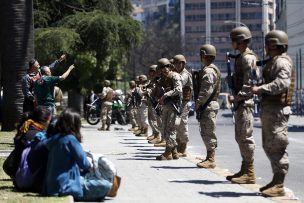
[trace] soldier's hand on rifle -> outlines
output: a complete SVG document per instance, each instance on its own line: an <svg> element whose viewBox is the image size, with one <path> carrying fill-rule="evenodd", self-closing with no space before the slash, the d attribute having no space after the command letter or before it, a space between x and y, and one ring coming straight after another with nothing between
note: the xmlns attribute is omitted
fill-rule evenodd
<svg viewBox="0 0 304 203"><path fill-rule="evenodd" d="M235 97L233 95L229 95L228 97L228 101L231 103L233 103L235 101Z"/></svg>

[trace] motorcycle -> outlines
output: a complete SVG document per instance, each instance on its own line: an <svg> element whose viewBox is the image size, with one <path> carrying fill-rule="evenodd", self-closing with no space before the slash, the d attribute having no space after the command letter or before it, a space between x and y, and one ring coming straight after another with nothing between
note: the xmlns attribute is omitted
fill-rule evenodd
<svg viewBox="0 0 304 203"><path fill-rule="evenodd" d="M101 106L100 98L98 98L91 103L92 104L87 104L88 109L86 114L86 116L87 114L86 119L89 124L94 125L98 124L100 122Z"/></svg>
<svg viewBox="0 0 304 203"><path fill-rule="evenodd" d="M120 125L127 125L128 121L125 104L122 101L118 96L115 96L113 99L112 112L112 124L115 124L116 120ZM92 125L96 125L100 122L101 118L100 119L101 111L101 103L100 98L98 98L91 103L92 104L87 104L88 109L86 119L88 123Z"/></svg>

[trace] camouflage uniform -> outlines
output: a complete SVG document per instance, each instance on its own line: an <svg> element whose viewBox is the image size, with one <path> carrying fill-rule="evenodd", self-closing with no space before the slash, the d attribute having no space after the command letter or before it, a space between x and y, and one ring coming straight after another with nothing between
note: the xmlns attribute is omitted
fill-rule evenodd
<svg viewBox="0 0 304 203"><path fill-rule="evenodd" d="M283 183L289 167L289 162L286 148L289 143L288 138L288 123L289 117L292 112L290 107L295 83L295 72L291 58L285 53L274 57L271 61L267 63L263 71L264 84L258 88L258 92L262 94L261 114L263 147L265 152L271 163L272 170L274 174L273 179L269 184L261 188L260 191L269 196L281 196L285 194Z"/></svg>
<svg viewBox="0 0 304 203"><path fill-rule="evenodd" d="M235 138L239 146L241 155L244 162L249 163L253 162L254 156L255 142L253 136L253 109L254 105L253 96L244 85L247 85L250 80L250 76L253 66L256 62L257 58L253 52L247 47L246 51L236 58L235 65L234 75L236 91L237 95L236 96L236 100L235 109L236 107L235 116Z"/></svg>
<svg viewBox="0 0 304 203"><path fill-rule="evenodd" d="M219 70L213 63L208 66L203 67L201 71L199 76L200 84L200 89L197 102L196 100L196 105L205 105L209 100L209 104L207 105L205 110L201 113L201 117L199 121L200 123L200 130L201 136L203 140L207 150L207 152L214 152L217 147L217 138L215 133L216 129L216 119L219 108L219 104L217 100L219 94L220 88L220 81L221 75Z"/></svg>
<svg viewBox="0 0 304 203"><path fill-rule="evenodd" d="M130 88L130 89L127 93L125 100L125 102L127 105L127 110L132 127L130 130L134 130L138 125L136 119L136 114L135 110L136 112L135 105L135 98L133 97L133 93L135 90L135 86L134 88Z"/></svg>
<svg viewBox="0 0 304 203"><path fill-rule="evenodd" d="M180 98L182 93L182 89L181 78L179 74L174 72L170 72L170 75L166 78L162 78L161 80L161 84L162 86L165 90L166 91L164 95L167 101L163 104L162 113L162 120L163 124L161 130L163 136L166 141L166 145L170 147L171 148L173 148L177 146L176 137L176 129L175 122L177 113L173 107L172 102L174 102L175 98L179 99Z"/></svg>
<svg viewBox="0 0 304 203"><path fill-rule="evenodd" d="M179 146L178 150L181 154L181 155L185 156L186 154L185 155L186 146L189 140L188 127L188 118L191 104L190 101L192 97L193 86L192 79L192 75L184 68L179 74L181 75L183 91L183 98L181 106L181 116L180 114L181 122L176 128L177 132L177 139Z"/></svg>
<svg viewBox="0 0 304 203"><path fill-rule="evenodd" d="M141 132L136 135L138 135L147 136L148 126L149 126L148 119L148 106L147 95L146 84L142 85L141 84L138 88L138 93L141 98L141 101L138 110L140 123L140 127L142 128Z"/></svg>
<svg viewBox="0 0 304 203"><path fill-rule="evenodd" d="M102 99L101 114L102 125L101 130L104 130L105 126L106 124L107 126L107 128L105 129L109 130L111 124L112 108L112 100L114 93L113 89L110 87L104 87L100 97Z"/></svg>
<svg viewBox="0 0 304 203"><path fill-rule="evenodd" d="M151 94L154 89L156 85L156 79L152 80L151 80L149 85L147 86L147 90L149 95L148 102L148 121L150 126L152 130L152 135L155 136L153 135L157 136L160 132L160 130L158 126L158 122L157 120L159 116L157 115L152 103L151 99L154 99L156 102L156 98L151 95Z"/></svg>
<svg viewBox="0 0 304 203"><path fill-rule="evenodd" d="M182 95L182 91L181 76L177 73L168 69L172 66L168 59L163 58L158 61L158 66L161 66L166 73L166 75L162 75L159 83L163 91L165 92L162 97L163 101L162 112L162 122L161 133L164 138L166 142L166 149L164 153L156 158L158 160L169 160L173 158L178 160L178 154L176 146L177 146L176 137L176 126L175 124L177 113L174 107L180 99Z"/></svg>

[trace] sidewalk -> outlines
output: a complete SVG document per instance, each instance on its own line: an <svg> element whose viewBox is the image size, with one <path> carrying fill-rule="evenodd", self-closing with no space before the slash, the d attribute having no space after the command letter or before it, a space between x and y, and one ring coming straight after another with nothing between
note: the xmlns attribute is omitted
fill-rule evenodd
<svg viewBox="0 0 304 203"><path fill-rule="evenodd" d="M118 171L118 175L122 177L122 183L116 198L109 200L105 200L113 203L120 202L142 202L146 203L150 202L167 203L216 202L233 203L237 202L264 203L270 203L274 200L281 202L292 202L280 199L270 199L259 196L255 191L258 191L258 185L242 186L236 184L232 184L226 180L221 169L210 170L200 169L194 164L198 161L190 157L186 159L182 158L178 160L166 161L156 161L155 157L164 151L164 148L156 148L152 145L147 143L146 139L142 137L137 137L127 130L128 126L122 126L114 125L111 132L103 131L104 132L97 131L97 126L91 126L85 124L82 129L84 148L97 153L102 153L116 164Z"/></svg>

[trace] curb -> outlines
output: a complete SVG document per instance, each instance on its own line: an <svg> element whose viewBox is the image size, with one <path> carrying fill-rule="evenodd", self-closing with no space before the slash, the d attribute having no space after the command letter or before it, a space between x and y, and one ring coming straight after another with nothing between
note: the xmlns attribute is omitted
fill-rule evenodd
<svg viewBox="0 0 304 203"><path fill-rule="evenodd" d="M289 189L285 187L286 195L281 197L264 197L266 198L279 203L304 203L304 201L299 200L295 197L293 192ZM203 170L207 170L219 176L224 177L228 176L229 175L234 175L226 169L222 169L222 168L217 167L213 169L201 169ZM239 184L240 186L250 190L257 193L258 194L260 194L259 189L262 186L258 184ZM198 160L195 157L188 153L187 156L188 157L180 157L192 163L197 164Z"/></svg>

